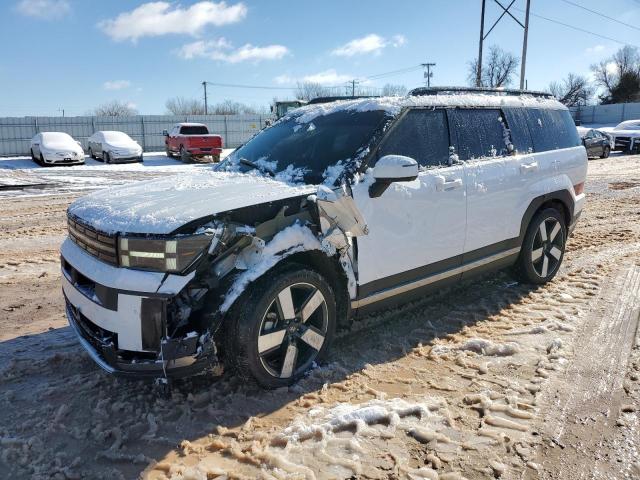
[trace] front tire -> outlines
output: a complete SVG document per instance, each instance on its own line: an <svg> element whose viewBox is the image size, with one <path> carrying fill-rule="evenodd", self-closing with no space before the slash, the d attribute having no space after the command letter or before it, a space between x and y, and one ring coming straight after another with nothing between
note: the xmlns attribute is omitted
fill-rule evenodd
<svg viewBox="0 0 640 480"><path fill-rule="evenodd" d="M229 319L233 322L225 333L225 343L224 356L227 366L244 378L252 378L264 388L277 388L290 385L299 379L317 362L321 361L333 339L336 323L336 309L335 296L331 287L321 275L300 265L292 265L254 283L237 302Z"/></svg>
<svg viewBox="0 0 640 480"><path fill-rule="evenodd" d="M527 230L515 269L518 279L524 283L541 284L547 283L554 278L558 271L564 256L567 235L567 231L563 215L554 208L547 208L537 213L532 220Z"/></svg>
<svg viewBox="0 0 640 480"><path fill-rule="evenodd" d="M109 153L107 152L103 152L102 157L105 164L107 164L111 163L111 159Z"/></svg>
<svg viewBox="0 0 640 480"><path fill-rule="evenodd" d="M90 158L95 160L96 158L91 148L90 149L89 147L88 152Z"/></svg>
<svg viewBox="0 0 640 480"><path fill-rule="evenodd" d="M606 146L603 151L603 153L600 158L605 159L609 157L610 153L610 147Z"/></svg>

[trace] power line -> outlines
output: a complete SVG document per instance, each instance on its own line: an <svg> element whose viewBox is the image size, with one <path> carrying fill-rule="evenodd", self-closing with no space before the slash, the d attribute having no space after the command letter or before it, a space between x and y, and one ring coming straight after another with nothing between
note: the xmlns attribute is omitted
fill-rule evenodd
<svg viewBox="0 0 640 480"><path fill-rule="evenodd" d="M233 84L210 82L207 81L206 84L219 87L241 88L254 89L280 90L290 90L296 87L290 86L286 87L268 86L255 85Z"/></svg>
<svg viewBox="0 0 640 480"><path fill-rule="evenodd" d="M627 42L619 40L603 35L569 24L554 19L530 12L530 15L543 20L563 26L567 28L571 29L607 40L620 44L625 45L630 45L635 47L640 48L640 46ZM513 8L521 12L525 12L521 8Z"/></svg>
<svg viewBox="0 0 640 480"><path fill-rule="evenodd" d="M624 22L612 17L600 12L588 8L569 0L560 0L565 3L576 7L604 18L609 20L620 24L633 29L640 31L640 27L630 24Z"/></svg>

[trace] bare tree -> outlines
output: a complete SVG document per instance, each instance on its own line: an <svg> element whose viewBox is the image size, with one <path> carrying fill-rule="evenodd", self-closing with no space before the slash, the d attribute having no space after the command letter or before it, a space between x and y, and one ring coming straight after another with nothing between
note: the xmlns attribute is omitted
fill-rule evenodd
<svg viewBox="0 0 640 480"><path fill-rule="evenodd" d="M483 61L481 76L481 86L491 88L507 87L512 83L514 75L519 65L519 58L509 52L504 51L499 47L494 45L489 48L489 54ZM468 83L472 86L476 86L476 82L478 69L478 62L477 59L468 63Z"/></svg>
<svg viewBox="0 0 640 480"><path fill-rule="evenodd" d="M296 99L309 101L315 98L326 96L330 96L330 89L326 87L321 84L312 82L298 82L294 92Z"/></svg>
<svg viewBox="0 0 640 480"><path fill-rule="evenodd" d="M552 94L562 103L568 106L586 105L594 93L594 89L587 78L578 74L569 73L565 80L558 82L554 82L550 84L549 89Z"/></svg>
<svg viewBox="0 0 640 480"><path fill-rule="evenodd" d="M114 100L98 106L92 113L96 116L134 116L138 114L137 110L129 103L122 102L117 100Z"/></svg>
<svg viewBox="0 0 640 480"><path fill-rule="evenodd" d="M594 76L596 84L603 88L604 92L600 97L601 103L618 103L638 101L640 98L640 53L636 47L632 47L627 45L618 50L613 56L609 58L591 66Z"/></svg>
<svg viewBox="0 0 640 480"><path fill-rule="evenodd" d="M223 115L246 114L254 114L265 113L266 109L257 108L257 107L244 104L244 103L231 100L227 99L213 106L211 110L214 114Z"/></svg>
<svg viewBox="0 0 640 480"><path fill-rule="evenodd" d="M167 100L165 104L168 113L175 115L205 115L204 103L197 99L190 99L183 97L175 97Z"/></svg>
<svg viewBox="0 0 640 480"><path fill-rule="evenodd" d="M381 94L383 96L405 96L408 90L406 86L402 85L394 84L386 84L382 87Z"/></svg>

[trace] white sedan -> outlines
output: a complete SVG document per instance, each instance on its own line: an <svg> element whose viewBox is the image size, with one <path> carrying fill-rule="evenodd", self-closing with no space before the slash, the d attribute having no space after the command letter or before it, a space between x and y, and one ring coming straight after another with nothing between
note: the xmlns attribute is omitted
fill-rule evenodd
<svg viewBox="0 0 640 480"><path fill-rule="evenodd" d="M84 152L79 142L75 141L69 134L61 132L43 132L37 134L32 138L30 146L30 153L33 160L41 165L74 164L83 164L85 160Z"/></svg>
<svg viewBox="0 0 640 480"><path fill-rule="evenodd" d="M135 162L143 162L143 149L138 143L129 137L126 133L117 131L98 131L88 138L88 152L90 157L94 159L102 159L105 163L134 161Z"/></svg>

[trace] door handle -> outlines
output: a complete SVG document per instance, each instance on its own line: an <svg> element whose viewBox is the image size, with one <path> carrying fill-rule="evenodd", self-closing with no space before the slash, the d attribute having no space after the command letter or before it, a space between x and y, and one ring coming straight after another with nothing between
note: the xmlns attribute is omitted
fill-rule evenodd
<svg viewBox="0 0 640 480"><path fill-rule="evenodd" d="M524 173L536 171L538 170L538 164L536 161L526 164L522 164L520 167L521 172Z"/></svg>
<svg viewBox="0 0 640 480"><path fill-rule="evenodd" d="M436 176L436 191L445 191L457 189L463 187L463 182L461 178L450 180L446 180L444 176Z"/></svg>

